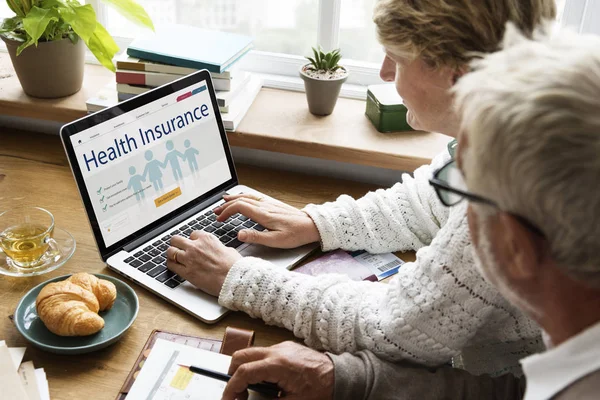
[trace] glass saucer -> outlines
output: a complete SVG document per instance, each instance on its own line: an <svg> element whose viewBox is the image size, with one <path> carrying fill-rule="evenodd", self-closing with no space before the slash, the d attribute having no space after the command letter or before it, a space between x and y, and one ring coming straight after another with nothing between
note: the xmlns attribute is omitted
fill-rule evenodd
<svg viewBox="0 0 600 400"><path fill-rule="evenodd" d="M5 254L0 251L0 274L17 277L26 277L44 274L60 267L68 261L74 253L76 246L75 240L70 233L65 230L55 227L53 237L57 244L58 249L58 253L48 253L42 257L40 264L34 267L24 268L16 266L11 260L8 260Z"/></svg>

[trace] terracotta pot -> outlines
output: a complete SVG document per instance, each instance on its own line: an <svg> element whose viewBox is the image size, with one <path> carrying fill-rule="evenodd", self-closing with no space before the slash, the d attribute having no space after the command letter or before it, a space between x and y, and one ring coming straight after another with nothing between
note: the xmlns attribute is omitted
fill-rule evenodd
<svg viewBox="0 0 600 400"><path fill-rule="evenodd" d="M17 57L16 52L21 42L16 41L2 37L7 46L15 71L25 93L33 97L46 98L56 98L70 95L80 90L82 86L84 69L85 53L85 43L80 39L74 45L69 39L47 42L39 42L37 47L31 46L26 49Z"/></svg>
<svg viewBox="0 0 600 400"><path fill-rule="evenodd" d="M348 72L342 77L337 79L325 80L318 79L308 76L305 72L306 65L300 69L300 76L304 81L305 88L309 109L310 112L315 115L328 115L332 113L336 104L342 85L346 80L348 76Z"/></svg>

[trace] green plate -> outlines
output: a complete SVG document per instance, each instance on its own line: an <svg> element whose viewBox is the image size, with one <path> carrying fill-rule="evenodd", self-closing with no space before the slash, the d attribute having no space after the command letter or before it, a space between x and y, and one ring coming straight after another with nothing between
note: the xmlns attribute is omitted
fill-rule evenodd
<svg viewBox="0 0 600 400"><path fill-rule="evenodd" d="M97 333L89 336L71 337L63 337L54 334L47 329L37 314L36 309L36 299L39 293L46 284L67 279L70 275L66 275L54 278L40 284L29 291L20 301L14 315L14 321L19 332L32 344L46 351L59 354L81 354L99 350L116 342L132 324L137 316L139 308L138 297L130 286L123 282L108 275L94 274L95 276L112 282L117 287L117 297L112 308L99 314L105 321L105 327Z"/></svg>

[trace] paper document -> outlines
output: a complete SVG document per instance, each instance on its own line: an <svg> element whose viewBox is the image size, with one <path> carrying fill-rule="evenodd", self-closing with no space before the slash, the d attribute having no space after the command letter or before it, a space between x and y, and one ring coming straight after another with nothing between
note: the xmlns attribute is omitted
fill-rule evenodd
<svg viewBox="0 0 600 400"><path fill-rule="evenodd" d="M393 254L392 253L372 254L365 251L356 251L350 253L354 259L370 270L372 274L376 276L377 280L381 280L398 272L399 268L404 262Z"/></svg>
<svg viewBox="0 0 600 400"><path fill-rule="evenodd" d="M159 339L158 338L127 396L127 400L220 400L226 383L218 380L193 373L179 365L193 365L208 368L218 372L227 373L231 360L229 356ZM258 400L264 398L252 392L249 399Z"/></svg>
<svg viewBox="0 0 600 400"><path fill-rule="evenodd" d="M38 386L38 382L33 362L29 361L21 364L18 371L21 381L26 392L28 396L29 400L42 400Z"/></svg>
<svg viewBox="0 0 600 400"><path fill-rule="evenodd" d="M25 347L19 347L17 348L8 348L9 353L13 362L15 370L18 370L19 366L20 365L25 353L26 349ZM1 340L3 341L0 341L0 346L6 346L5 340Z"/></svg>
<svg viewBox="0 0 600 400"><path fill-rule="evenodd" d="M2 390L1 400L5 394L11 399L17 399L21 398L29 400L50 400L48 383L45 372L43 368L35 369L32 361L21 363L25 354L26 348L22 347L16 348L7 348L6 344L4 340L0 340L0 380L0 386ZM3 383L10 379L10 384L7 388ZM8 359L11 361L7 366L6 359L8 353ZM14 372L14 374L10 372L11 368Z"/></svg>
<svg viewBox="0 0 600 400"><path fill-rule="evenodd" d="M47 382L46 374L43 368L39 368L35 370L36 377L41 400L50 400L49 387L48 380Z"/></svg>
<svg viewBox="0 0 600 400"><path fill-rule="evenodd" d="M334 250L312 261L294 269L297 272L315 276L330 273L337 273L346 275L353 280L379 281L392 275L397 273L404 262L392 253L378 254L372 254L362 251L347 252L343 250Z"/></svg>
<svg viewBox="0 0 600 400"><path fill-rule="evenodd" d="M2 391L2 398L14 400L30 400L23 386L20 378L13 364L8 348L5 345L0 347L0 387Z"/></svg>

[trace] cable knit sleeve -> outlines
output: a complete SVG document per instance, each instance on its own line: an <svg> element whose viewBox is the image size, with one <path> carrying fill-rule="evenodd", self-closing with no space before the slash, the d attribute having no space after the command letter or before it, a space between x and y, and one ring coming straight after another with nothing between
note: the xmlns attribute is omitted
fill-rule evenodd
<svg viewBox="0 0 600 400"><path fill-rule="evenodd" d="M310 204L303 209L314 221L321 238L322 250L327 251L339 248L347 250L366 250L372 253L380 253L394 251L416 250L429 244L439 230L447 221L449 210L439 200L429 181L433 171L442 166L451 157L446 150L434 159L431 165L423 166L414 171L414 178L407 174L402 174L402 181L386 191L382 189L369 193L357 201L346 194L341 196L335 201L319 205Z"/></svg>
<svg viewBox="0 0 600 400"><path fill-rule="evenodd" d="M288 271L256 258L246 257L236 263L227 276L219 297L219 303L230 309L243 311L268 323L285 327L304 340L309 346L339 353L366 349L387 360L409 359L425 365L437 365L446 362L456 355L476 337L477 343L500 341L508 342L536 335L538 330L526 318L507 303L481 276L475 267L467 224L465 203L453 207L446 223L429 245L417 251L417 261L403 265L399 272L388 284L350 281L346 276L332 274L314 277Z"/></svg>

